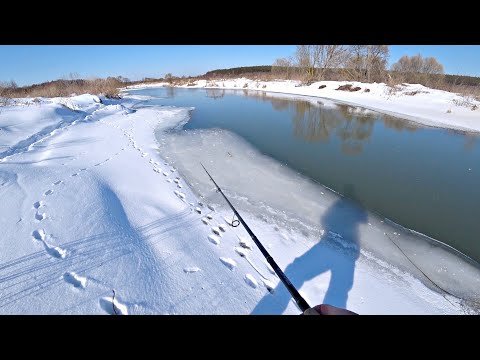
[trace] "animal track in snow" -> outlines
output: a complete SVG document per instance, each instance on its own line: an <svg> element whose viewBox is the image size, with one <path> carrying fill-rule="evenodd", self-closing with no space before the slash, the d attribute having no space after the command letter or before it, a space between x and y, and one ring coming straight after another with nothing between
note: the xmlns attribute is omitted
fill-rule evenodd
<svg viewBox="0 0 480 360"><path fill-rule="evenodd" d="M269 263L265 261L265 264L270 273L276 276L277 276L274 270Z"/></svg>
<svg viewBox="0 0 480 360"><path fill-rule="evenodd" d="M220 243L220 239L216 236L211 234L208 236L208 240L214 244L217 245L221 244Z"/></svg>
<svg viewBox="0 0 480 360"><path fill-rule="evenodd" d="M246 250L243 249L239 247L235 247L234 250L242 257L246 257L247 255L247 254Z"/></svg>
<svg viewBox="0 0 480 360"><path fill-rule="evenodd" d="M86 285L87 279L87 278L80 276L77 274L73 272L65 272L63 276L64 280L68 283L72 285L76 288L80 288L84 289Z"/></svg>
<svg viewBox="0 0 480 360"><path fill-rule="evenodd" d="M234 260L230 258L220 257L219 259L226 267L232 271L236 268L237 264Z"/></svg>
<svg viewBox="0 0 480 360"><path fill-rule="evenodd" d="M258 286L258 284L254 277L250 274L246 274L244 278L245 282L250 286L253 288L257 288Z"/></svg>
<svg viewBox="0 0 480 360"><path fill-rule="evenodd" d="M174 191L175 195L176 195L183 200L184 198L185 200L185 194L176 190Z"/></svg>
<svg viewBox="0 0 480 360"><path fill-rule="evenodd" d="M262 278L262 281L264 285L270 293L273 293L274 291L275 286L274 285L271 281L267 280Z"/></svg>
<svg viewBox="0 0 480 360"><path fill-rule="evenodd" d="M188 267L183 269L185 273L192 273L200 271L201 269L197 267Z"/></svg>
<svg viewBox="0 0 480 360"><path fill-rule="evenodd" d="M53 190L48 190L43 194L46 196L51 195L53 192Z"/></svg>
<svg viewBox="0 0 480 360"><path fill-rule="evenodd" d="M42 229L38 229L40 230L34 230L32 233L32 235L35 240L44 241L45 239L45 231Z"/></svg>
<svg viewBox="0 0 480 360"><path fill-rule="evenodd" d="M54 182L53 185L55 185L55 186L60 184L64 182L61 180L58 181Z"/></svg>
<svg viewBox="0 0 480 360"><path fill-rule="evenodd" d="M66 256L66 250L56 246L51 246L44 241L43 242L43 243L48 254L54 257L64 259Z"/></svg>
<svg viewBox="0 0 480 360"><path fill-rule="evenodd" d="M246 240L243 236L238 235L239 240L239 244L242 248L249 249L251 250L251 246L250 242Z"/></svg>
<svg viewBox="0 0 480 360"><path fill-rule="evenodd" d="M35 209L39 209L40 207L44 206L44 205L43 201L38 201L34 203L33 206Z"/></svg>
<svg viewBox="0 0 480 360"><path fill-rule="evenodd" d="M41 221L45 219L46 217L46 213L38 213L38 211L35 215L35 218L37 221Z"/></svg>
<svg viewBox="0 0 480 360"><path fill-rule="evenodd" d="M119 315L128 315L128 310L126 305L120 303L115 296L114 300L113 301L113 297L104 297L99 300L99 303L102 309L109 314L112 315L118 314Z"/></svg>

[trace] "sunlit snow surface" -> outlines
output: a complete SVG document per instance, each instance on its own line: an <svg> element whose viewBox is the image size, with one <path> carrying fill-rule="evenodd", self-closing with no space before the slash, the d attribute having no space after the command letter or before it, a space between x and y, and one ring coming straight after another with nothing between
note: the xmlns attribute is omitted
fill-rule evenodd
<svg viewBox="0 0 480 360"><path fill-rule="evenodd" d="M240 212L256 218L276 233L275 239L289 251L289 245L295 244L297 248L313 247L298 259L300 270L294 270L300 274L303 270L308 277L331 271L337 266L341 271L339 283L352 278L355 270L355 258L361 254L357 262L365 262L385 276L409 278L408 272L421 279L429 286L436 289L405 257L391 241L395 242L422 271L441 287L449 292L467 299L474 300L478 298L480 290L480 272L476 265L464 256L447 246L425 236L406 229L360 207L344 197L288 168L277 161L260 153L247 142L229 131L218 129L203 129L172 132L157 130L160 150L179 171L197 194L228 213L227 206L201 166L203 164ZM336 264L337 259L326 265L320 263L329 262L328 253L333 249L346 259L344 264ZM348 290L343 289L342 296Z"/></svg>
<svg viewBox="0 0 480 360"><path fill-rule="evenodd" d="M244 229L230 226L232 215L198 163L203 162L274 258L311 305L324 302L348 308L361 314L460 314L476 310L436 290L408 263L383 234L388 233L430 277L456 295L471 299L478 295L478 272L460 257L391 225L344 200L339 196L259 154L245 142L226 132L218 130L187 132L180 130L192 109L160 107L141 108L141 99L126 99L120 102L84 95L70 98L42 99L36 104L19 103L1 109L0 208L0 314L299 314L298 309Z"/></svg>

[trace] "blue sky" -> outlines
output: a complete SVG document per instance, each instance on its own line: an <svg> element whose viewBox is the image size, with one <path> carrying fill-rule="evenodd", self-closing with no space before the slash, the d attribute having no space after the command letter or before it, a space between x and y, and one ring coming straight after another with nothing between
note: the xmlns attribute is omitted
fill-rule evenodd
<svg viewBox="0 0 480 360"><path fill-rule="evenodd" d="M101 77L122 75L135 80L145 77L161 77L168 72L178 75L199 75L213 69L240 66L272 64L276 58L294 55L295 45L177 45L131 45L127 46L111 45L67 45L30 46L24 45L12 46L0 45L0 81L15 80L18 85L25 85L57 79L74 72L83 77L97 76ZM448 46L430 45L395 45L390 47L390 65L403 55L412 55L420 53L425 57L434 56L444 65L446 73L480 76L480 46L452 45Z"/></svg>

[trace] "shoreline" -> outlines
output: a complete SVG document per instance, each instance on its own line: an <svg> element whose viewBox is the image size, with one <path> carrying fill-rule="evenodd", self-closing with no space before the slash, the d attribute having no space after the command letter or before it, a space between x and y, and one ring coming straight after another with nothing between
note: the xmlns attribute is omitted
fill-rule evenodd
<svg viewBox="0 0 480 360"><path fill-rule="evenodd" d="M178 88L232 90L242 90L313 97L329 100L351 106L355 106L382 113L430 127L441 129L447 129L470 133L480 133L480 101L469 99L450 92L428 88L418 84L405 84L393 94L388 94L391 88L383 83L366 83L343 81L320 81L307 86L297 86L301 82L288 80L280 81L257 81L244 78L239 78L231 80L208 82L204 80L195 81L193 86L184 85L172 86ZM150 88L171 86L166 82L149 84L140 84L121 89L122 92ZM336 90L340 85L351 84L355 87L360 87L361 91L355 92ZM469 105L457 105L461 103L468 103ZM319 89L322 85L325 88Z"/></svg>

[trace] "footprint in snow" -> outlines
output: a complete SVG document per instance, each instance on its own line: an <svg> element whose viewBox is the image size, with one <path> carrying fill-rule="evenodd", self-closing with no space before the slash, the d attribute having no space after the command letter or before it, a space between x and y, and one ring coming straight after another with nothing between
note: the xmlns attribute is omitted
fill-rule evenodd
<svg viewBox="0 0 480 360"><path fill-rule="evenodd" d="M207 206L211 211L215 211L215 209L212 205L208 204Z"/></svg>
<svg viewBox="0 0 480 360"><path fill-rule="evenodd" d="M32 233L33 238L36 240L40 241L44 241L45 239L45 231L42 229L38 229L40 230L34 230Z"/></svg>
<svg viewBox="0 0 480 360"><path fill-rule="evenodd" d="M216 236L212 234L208 236L208 240L214 244L217 245L221 244L220 243L220 239Z"/></svg>
<svg viewBox="0 0 480 360"><path fill-rule="evenodd" d="M192 273L200 271L201 269L197 267L188 267L183 269L185 273Z"/></svg>
<svg viewBox="0 0 480 360"><path fill-rule="evenodd" d="M195 210L198 214L201 214L201 209L198 207L196 207Z"/></svg>
<svg viewBox="0 0 480 360"><path fill-rule="evenodd" d="M185 200L185 194L176 190L174 192L175 196L176 195L183 200L184 198Z"/></svg>
<svg viewBox="0 0 480 360"><path fill-rule="evenodd" d="M209 224L208 219L204 217L204 218L201 219L202 222L206 225L208 225Z"/></svg>
<svg viewBox="0 0 480 360"><path fill-rule="evenodd" d="M247 255L247 254L246 250L243 249L239 247L235 247L234 249L237 253L239 255L242 257L246 257Z"/></svg>
<svg viewBox="0 0 480 360"><path fill-rule="evenodd" d="M226 232L227 227L226 226L225 224L219 224L218 227L222 232Z"/></svg>
<svg viewBox="0 0 480 360"><path fill-rule="evenodd" d="M64 259L65 258L67 253L66 250L56 246L51 246L44 241L43 242L46 252L53 257Z"/></svg>
<svg viewBox="0 0 480 360"><path fill-rule="evenodd" d="M64 280L68 283L72 285L76 288L79 288L84 289L86 285L87 279L86 277L79 276L79 275L73 272L65 272L63 276Z"/></svg>
<svg viewBox="0 0 480 360"><path fill-rule="evenodd" d="M34 203L33 206L35 209L39 209L40 207L44 206L44 205L43 201L38 201Z"/></svg>
<svg viewBox="0 0 480 360"><path fill-rule="evenodd" d="M80 173L75 173L70 176L74 177L80 175L78 174Z"/></svg>
<svg viewBox="0 0 480 360"><path fill-rule="evenodd" d="M255 289L258 287L258 284L254 277L250 274L246 274L244 278L245 282L250 286Z"/></svg>
<svg viewBox="0 0 480 360"><path fill-rule="evenodd" d="M54 182L53 185L55 185L55 186L60 184L64 182L61 180L58 181Z"/></svg>
<svg viewBox="0 0 480 360"><path fill-rule="evenodd" d="M50 195L55 191L51 190L48 190L43 194L46 196Z"/></svg>
<svg viewBox="0 0 480 360"><path fill-rule="evenodd" d="M164 177L165 176L166 176L170 175L166 172L163 172Z"/></svg>
<svg viewBox="0 0 480 360"><path fill-rule="evenodd" d="M98 163L93 166L99 166L103 163Z"/></svg>
<svg viewBox="0 0 480 360"><path fill-rule="evenodd" d="M214 217L210 214L209 213L206 217L208 218L206 219L212 220L213 218Z"/></svg>
<svg viewBox="0 0 480 360"><path fill-rule="evenodd" d="M237 265L237 264L234 260L230 258L220 257L219 259L229 270L234 271Z"/></svg>
<svg viewBox="0 0 480 360"><path fill-rule="evenodd" d="M167 182L172 183L172 179L166 179Z"/></svg>
<svg viewBox="0 0 480 360"><path fill-rule="evenodd" d="M221 234L220 229L217 227L212 227L211 229L214 234L220 236Z"/></svg>
<svg viewBox="0 0 480 360"><path fill-rule="evenodd" d="M38 211L35 215L35 218L37 221L41 221L45 219L46 217L46 213L38 213Z"/></svg>
<svg viewBox="0 0 480 360"><path fill-rule="evenodd" d="M249 241L247 240L242 236L238 235L239 241L239 245L243 248L251 250L251 245Z"/></svg>
<svg viewBox="0 0 480 360"><path fill-rule="evenodd" d="M111 315L128 315L128 311L127 306L119 302L116 297L113 301L113 293L111 297L104 297L99 300L99 303L102 309L107 313Z"/></svg>
<svg viewBox="0 0 480 360"><path fill-rule="evenodd" d="M179 188L180 188L184 187L180 184L177 184L178 189Z"/></svg>
<svg viewBox="0 0 480 360"><path fill-rule="evenodd" d="M265 264L270 273L278 277L274 270L269 263L265 261Z"/></svg>
<svg viewBox="0 0 480 360"><path fill-rule="evenodd" d="M274 284L270 281L262 278L262 281L264 285L270 293L274 293L274 288L275 288Z"/></svg>

